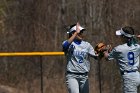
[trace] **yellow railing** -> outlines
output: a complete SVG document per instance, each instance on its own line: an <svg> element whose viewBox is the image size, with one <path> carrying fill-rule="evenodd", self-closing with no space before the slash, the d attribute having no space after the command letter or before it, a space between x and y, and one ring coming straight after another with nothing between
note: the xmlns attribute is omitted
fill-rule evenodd
<svg viewBox="0 0 140 93"><path fill-rule="evenodd" d="M44 56L59 56L64 55L64 52L1 52L0 55L0 57L13 56L41 56L39 57ZM43 72L42 65L43 67L42 62L42 58L40 58L40 66L41 70L40 68L41 78L41 93L43 93L43 89L44 91L43 86Z"/></svg>
<svg viewBox="0 0 140 93"><path fill-rule="evenodd" d="M53 56L60 55L64 55L64 52L2 52L1 51L0 56Z"/></svg>

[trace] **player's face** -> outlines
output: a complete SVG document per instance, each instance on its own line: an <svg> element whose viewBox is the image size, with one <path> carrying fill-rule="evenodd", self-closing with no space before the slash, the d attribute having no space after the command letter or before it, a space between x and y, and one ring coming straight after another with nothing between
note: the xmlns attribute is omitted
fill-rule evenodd
<svg viewBox="0 0 140 93"><path fill-rule="evenodd" d="M127 42L127 38L126 37L122 35L121 37L121 41L124 43Z"/></svg>
<svg viewBox="0 0 140 93"><path fill-rule="evenodd" d="M83 38L83 31L79 31L81 32L76 36L77 39L82 40Z"/></svg>

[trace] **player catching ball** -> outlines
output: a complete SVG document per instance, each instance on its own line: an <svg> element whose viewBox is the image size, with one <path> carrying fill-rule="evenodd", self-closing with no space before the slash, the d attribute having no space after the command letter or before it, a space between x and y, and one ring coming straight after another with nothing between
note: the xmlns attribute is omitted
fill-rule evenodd
<svg viewBox="0 0 140 93"><path fill-rule="evenodd" d="M121 30L116 31L116 35L120 36L121 40L122 40L123 44L121 44L113 48L111 52L109 54L106 50L104 53L104 56L110 60L112 59L116 59L116 60L119 65L120 71L122 76L123 82L123 90L124 92L122 93L137 93L137 88L140 84L140 73L138 72L139 66L139 60L140 50L140 46L137 42L136 37L134 34L134 29L131 27L127 26L120 29ZM140 37L139 35L138 37Z"/></svg>
<svg viewBox="0 0 140 93"><path fill-rule="evenodd" d="M91 45L91 44L83 40L83 34L85 30L85 28L81 27L79 23L73 25L71 25L68 31L69 36L68 40L65 40L62 45L63 49L63 50L65 53L66 59L67 57L66 74L66 82L68 90L69 93L89 93L89 86L88 77L88 73L90 69L90 65L89 58L90 56L96 58L97 58L97 57L92 46Z"/></svg>

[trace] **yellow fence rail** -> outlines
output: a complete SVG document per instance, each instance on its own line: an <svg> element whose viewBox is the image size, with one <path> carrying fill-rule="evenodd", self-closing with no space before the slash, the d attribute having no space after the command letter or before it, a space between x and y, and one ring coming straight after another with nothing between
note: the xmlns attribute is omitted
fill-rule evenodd
<svg viewBox="0 0 140 93"><path fill-rule="evenodd" d="M4 57L8 56L6 57L11 56L41 56L39 57L44 56L59 56L64 55L64 52L1 52L0 55L0 57ZM42 58L40 58L40 66L41 70L40 68L41 78L41 93L43 93L43 89L44 91L43 86L43 68L42 70L43 64L42 66L43 62L42 64Z"/></svg>
<svg viewBox="0 0 140 93"><path fill-rule="evenodd" d="M58 56L56 55L60 56L58 55L64 55L64 52L2 52L4 53L0 53L0 56Z"/></svg>

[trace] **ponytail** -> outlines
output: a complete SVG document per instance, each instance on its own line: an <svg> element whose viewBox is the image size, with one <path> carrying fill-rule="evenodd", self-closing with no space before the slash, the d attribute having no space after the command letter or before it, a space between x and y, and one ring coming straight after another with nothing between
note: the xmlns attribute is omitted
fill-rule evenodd
<svg viewBox="0 0 140 93"><path fill-rule="evenodd" d="M128 38L127 44L128 46L135 45L139 42L137 41L136 37L130 37L132 38Z"/></svg>

